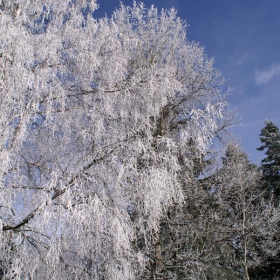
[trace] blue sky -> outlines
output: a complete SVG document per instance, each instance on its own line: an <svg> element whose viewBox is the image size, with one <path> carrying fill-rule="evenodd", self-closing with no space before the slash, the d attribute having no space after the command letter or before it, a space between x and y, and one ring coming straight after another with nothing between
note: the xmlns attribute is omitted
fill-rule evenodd
<svg viewBox="0 0 280 280"><path fill-rule="evenodd" d="M249 155L252 162L257 163L265 156L255 149L260 146L259 135L266 119L270 120L280 127L280 0L161 0L142 0L148 7L153 4L159 9L175 7L179 17L186 21L189 26L187 30L187 40L199 42L204 47L207 55L215 58L215 65L222 73L231 89L229 99L230 106L235 108L241 118L241 126L233 128L233 133L243 148ZM110 16L115 7L119 6L119 0L99 0L100 8L95 13L96 18L105 14ZM133 0L123 0L124 5L131 5Z"/></svg>

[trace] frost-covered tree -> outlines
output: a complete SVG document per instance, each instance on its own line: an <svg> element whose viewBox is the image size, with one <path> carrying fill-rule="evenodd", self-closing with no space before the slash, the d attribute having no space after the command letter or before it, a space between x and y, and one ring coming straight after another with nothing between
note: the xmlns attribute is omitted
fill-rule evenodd
<svg viewBox="0 0 280 280"><path fill-rule="evenodd" d="M60 1L2 1L0 7L0 169L0 262L2 279L138 279L147 265L151 246L157 243L160 222L172 205L180 206L184 202L185 191L193 188L191 176L195 160L205 155L214 137L219 136L231 120L225 112L226 102L222 89L223 79L198 44L186 41L186 25L176 15L173 9L159 12L153 7L148 9L142 4L134 3L132 7L119 6L111 18L94 19L95 1L86 0Z"/></svg>

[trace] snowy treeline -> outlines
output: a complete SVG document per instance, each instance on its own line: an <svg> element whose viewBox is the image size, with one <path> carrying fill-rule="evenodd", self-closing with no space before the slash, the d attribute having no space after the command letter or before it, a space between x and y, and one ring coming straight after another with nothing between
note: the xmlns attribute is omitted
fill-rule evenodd
<svg viewBox="0 0 280 280"><path fill-rule="evenodd" d="M251 164L237 145L230 142L227 130L235 121L235 116L228 109L223 79L200 45L186 40L186 24L176 16L176 10L158 11L155 7L147 8L141 3L134 2L132 7L120 6L110 18L94 19L94 10L99 6L92 0L54 1L11 1L1 0L0 5L0 205L0 279L255 279L264 271L275 271L273 267L266 268L267 263L275 262L278 256L279 211L275 186L267 187L268 182L257 167Z"/></svg>

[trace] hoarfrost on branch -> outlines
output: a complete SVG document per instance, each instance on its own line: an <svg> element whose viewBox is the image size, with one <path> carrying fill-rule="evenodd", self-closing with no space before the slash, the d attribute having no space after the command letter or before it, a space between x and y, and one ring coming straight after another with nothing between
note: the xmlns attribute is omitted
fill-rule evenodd
<svg viewBox="0 0 280 280"><path fill-rule="evenodd" d="M222 90L223 80L217 70L213 68L213 61L205 56L203 48L197 44L186 40L186 24L177 17L174 9L159 12L153 6L148 9L142 4L134 3L132 7L121 5L111 18L96 20L91 15L97 5L94 1L69 1L43 1L2 1L0 19L0 147L1 198L0 203L0 260L5 279L135 279L145 267L149 247L155 240L161 219L171 205L184 203L183 188L192 187L188 183L192 162L189 142L195 143L199 155L204 155L214 137L219 136L229 120L224 112L226 102Z"/></svg>

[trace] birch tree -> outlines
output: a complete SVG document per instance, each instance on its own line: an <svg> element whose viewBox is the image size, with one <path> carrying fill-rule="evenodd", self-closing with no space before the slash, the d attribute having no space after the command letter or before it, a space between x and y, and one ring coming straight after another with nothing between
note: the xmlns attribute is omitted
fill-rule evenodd
<svg viewBox="0 0 280 280"><path fill-rule="evenodd" d="M184 189L192 188L190 177L195 156L189 146L190 140L196 148L194 153L204 156L215 137L219 137L231 120L225 110L227 105L221 75L213 66L213 60L207 58L202 47L186 40L186 24L176 16L176 11L172 9L159 12L155 7L147 8L142 4L133 3L132 7L120 6L110 18L94 20L95 1L78 0L69 2L57 1L5 1L1 2L0 29L0 170L1 176L0 221L0 265L3 279L138 279L146 266L150 249L157 239L160 221L172 205L182 205L184 198Z"/></svg>

